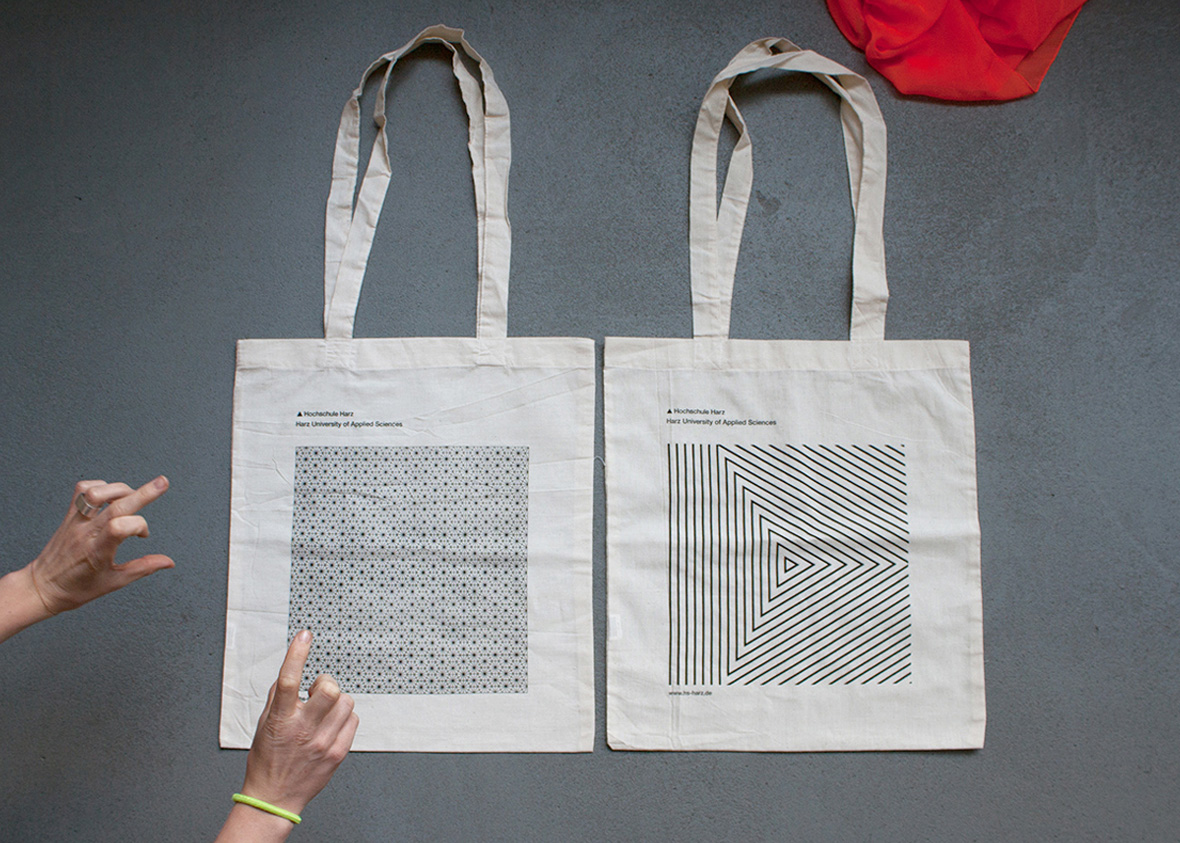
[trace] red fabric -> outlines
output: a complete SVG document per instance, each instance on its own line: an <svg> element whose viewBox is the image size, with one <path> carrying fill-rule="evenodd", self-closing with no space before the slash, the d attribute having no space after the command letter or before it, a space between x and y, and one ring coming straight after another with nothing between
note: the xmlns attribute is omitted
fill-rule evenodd
<svg viewBox="0 0 1180 843"><path fill-rule="evenodd" d="M829 10L845 37L866 54L869 64L889 79L901 92L953 100L1010 100L1035 93L1085 0L827 0Z"/></svg>

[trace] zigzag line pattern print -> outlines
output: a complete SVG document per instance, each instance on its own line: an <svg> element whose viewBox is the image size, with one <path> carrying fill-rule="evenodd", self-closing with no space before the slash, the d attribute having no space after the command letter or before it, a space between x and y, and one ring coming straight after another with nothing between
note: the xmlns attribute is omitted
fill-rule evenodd
<svg viewBox="0 0 1180 843"><path fill-rule="evenodd" d="M908 555L909 533L904 445L788 446L673 444L668 445L669 526L669 685L897 684L911 681L911 622Z"/></svg>

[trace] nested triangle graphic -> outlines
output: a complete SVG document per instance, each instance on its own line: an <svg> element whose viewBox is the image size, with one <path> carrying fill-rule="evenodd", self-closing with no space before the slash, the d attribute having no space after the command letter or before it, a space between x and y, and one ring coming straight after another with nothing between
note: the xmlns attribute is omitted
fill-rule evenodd
<svg viewBox="0 0 1180 843"><path fill-rule="evenodd" d="M777 446L676 444L668 446L669 537L669 684L680 685L835 684L880 684L905 682L911 678L911 620L908 581L909 528L904 447L892 445Z"/></svg>

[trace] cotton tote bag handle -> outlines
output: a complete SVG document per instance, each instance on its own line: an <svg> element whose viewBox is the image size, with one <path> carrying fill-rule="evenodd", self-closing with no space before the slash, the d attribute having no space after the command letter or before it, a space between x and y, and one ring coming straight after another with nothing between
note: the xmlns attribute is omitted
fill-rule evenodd
<svg viewBox="0 0 1180 843"><path fill-rule="evenodd" d="M714 78L704 98L696 123L691 158L690 235L694 337L728 337L736 265L753 179L751 140L744 120L730 94L731 83L741 75L768 68L813 74L841 98L841 115L855 225L852 267L853 289L850 331L851 340L883 340L888 293L883 240L883 220L886 174L886 128L869 82L841 65L781 38L767 38L750 43ZM719 205L716 198L718 142L724 120L729 119L739 133L729 164Z"/></svg>
<svg viewBox="0 0 1180 843"><path fill-rule="evenodd" d="M509 108L487 62L467 43L462 30L436 25L424 30L402 47L379 58L369 67L344 108L337 137L325 226L324 325L327 338L352 338L356 310L375 231L392 174L386 133L385 96L392 70L401 58L425 43L439 43L451 50L453 72L457 79L469 122L468 147L472 161L478 229L478 287L476 336L480 338L502 338L507 336L507 301L512 236L507 210L507 191L511 152ZM366 81L383 70L373 118L379 130L354 207L353 194L359 166L360 100ZM478 63L483 87L463 63L463 53Z"/></svg>

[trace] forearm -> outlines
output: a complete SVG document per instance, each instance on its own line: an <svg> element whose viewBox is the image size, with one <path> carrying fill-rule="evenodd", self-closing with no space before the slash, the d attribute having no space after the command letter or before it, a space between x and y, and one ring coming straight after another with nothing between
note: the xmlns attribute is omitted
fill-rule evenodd
<svg viewBox="0 0 1180 843"><path fill-rule="evenodd" d="M31 567L27 566L0 578L0 643L31 625L52 616L37 592L32 576Z"/></svg>
<svg viewBox="0 0 1180 843"><path fill-rule="evenodd" d="M230 812L226 822L214 843L279 843L286 840L294 827L293 823L288 820L243 804L235 804Z"/></svg>

